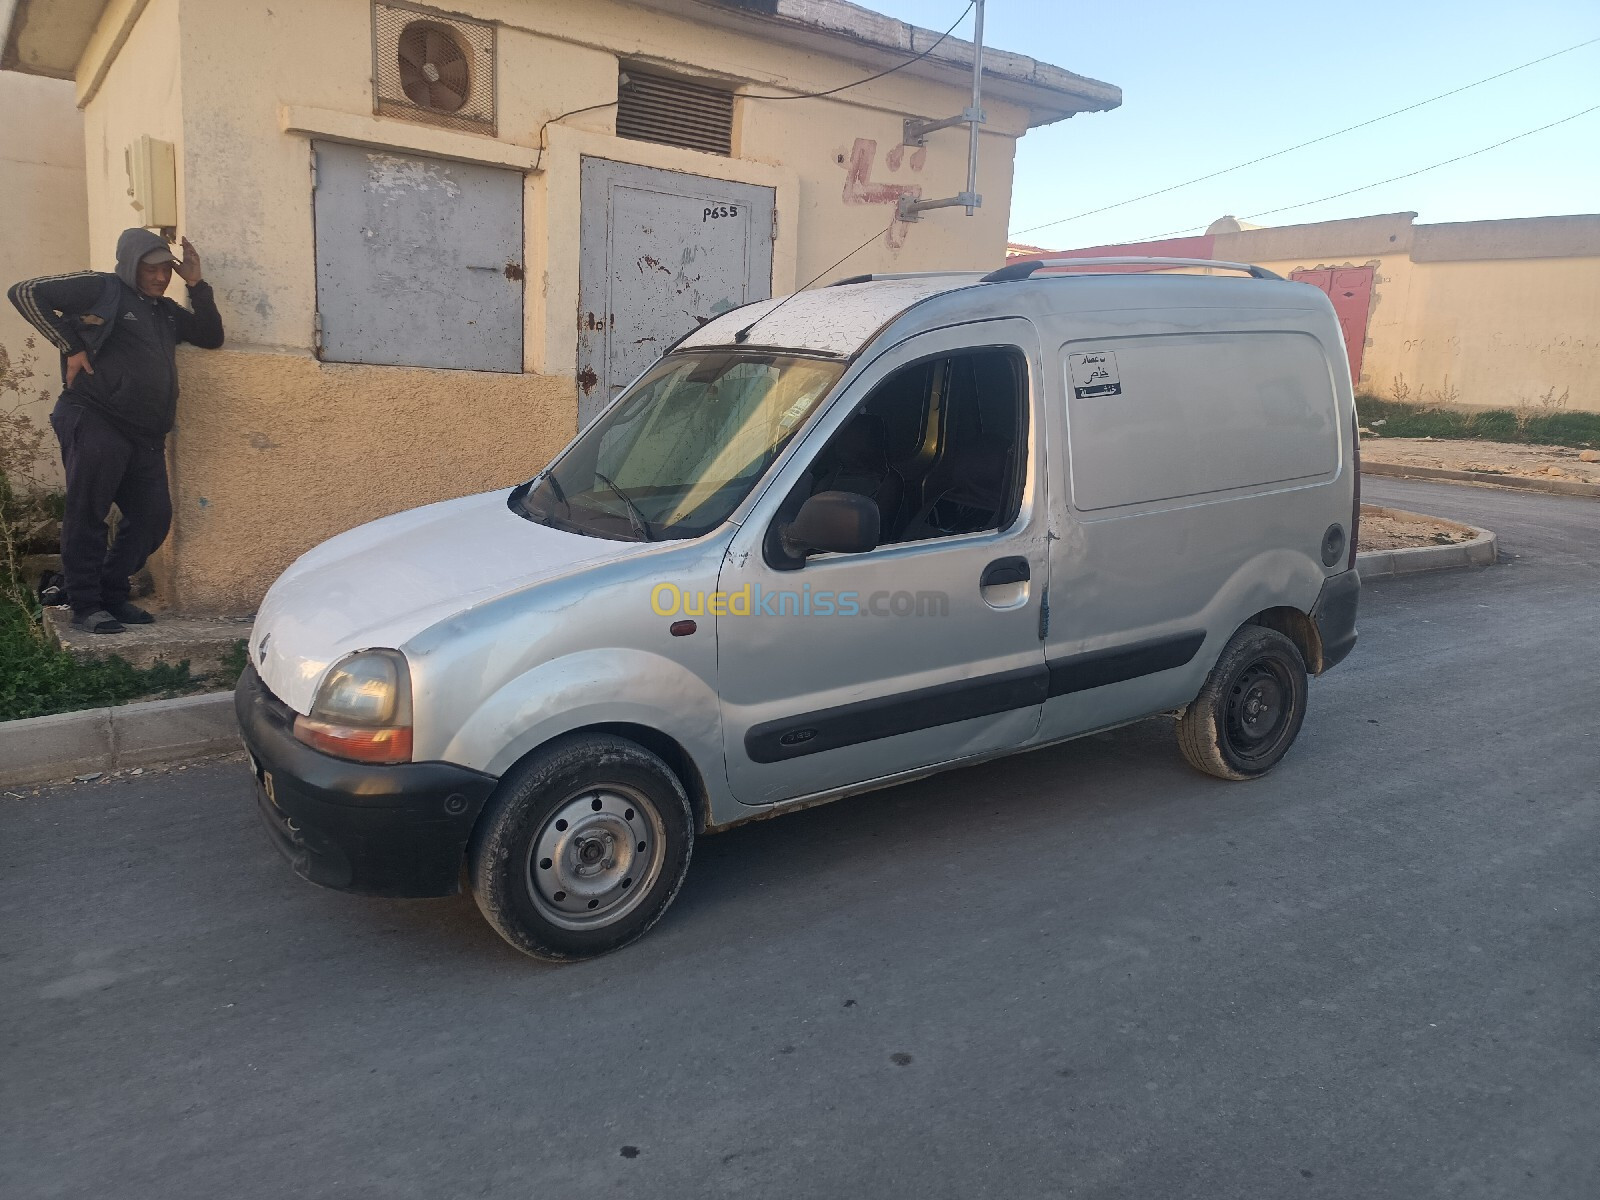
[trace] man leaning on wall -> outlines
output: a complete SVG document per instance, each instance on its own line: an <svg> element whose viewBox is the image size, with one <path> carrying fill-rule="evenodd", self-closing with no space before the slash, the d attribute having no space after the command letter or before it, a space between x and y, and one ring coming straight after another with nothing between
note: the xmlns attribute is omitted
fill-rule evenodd
<svg viewBox="0 0 1600 1200"><path fill-rule="evenodd" d="M225 334L210 285L203 281L199 255L185 237L180 261L158 234L136 227L120 234L115 274L89 271L27 280L12 286L7 295L20 313L61 351L64 388L50 418L61 448L67 486L61 536L63 572L74 627L97 635L123 632L127 624L148 624L155 618L129 600L131 579L166 538L172 515L163 443L174 422L178 389L175 349L183 341L208 350L221 347ZM164 296L175 270L187 285L191 309ZM107 545L107 517L114 502L121 514L114 541Z"/></svg>

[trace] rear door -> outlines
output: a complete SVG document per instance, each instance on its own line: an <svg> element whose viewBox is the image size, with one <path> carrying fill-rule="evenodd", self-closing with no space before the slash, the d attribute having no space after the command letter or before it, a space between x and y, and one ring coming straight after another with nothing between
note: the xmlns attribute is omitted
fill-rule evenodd
<svg viewBox="0 0 1600 1200"><path fill-rule="evenodd" d="M1340 427L1325 344L1308 333L1272 328L1282 316L1240 315L1237 328L1200 332L1120 313L1095 337L1087 322L1056 352L1068 454L1061 538L1051 546L1047 655L1050 681L1040 737L1053 739L1180 705L1192 699L1218 651L1240 622L1259 611L1282 604L1295 576L1316 559L1340 462ZM1142 323L1150 333L1127 333Z"/></svg>

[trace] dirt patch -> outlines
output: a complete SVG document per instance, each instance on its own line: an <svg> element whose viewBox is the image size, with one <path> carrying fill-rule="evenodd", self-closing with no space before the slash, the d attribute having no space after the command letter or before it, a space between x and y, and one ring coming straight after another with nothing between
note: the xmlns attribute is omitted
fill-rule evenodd
<svg viewBox="0 0 1600 1200"><path fill-rule="evenodd" d="M1465 543L1478 536L1471 528L1454 522L1374 505L1362 504L1358 543L1358 551L1383 551Z"/></svg>
<svg viewBox="0 0 1600 1200"><path fill-rule="evenodd" d="M1451 440L1427 438L1385 438L1364 434L1361 443L1362 460L1369 462L1538 478L1561 478L1600 484L1600 462L1583 462L1580 449L1557 446L1529 445L1476 440Z"/></svg>

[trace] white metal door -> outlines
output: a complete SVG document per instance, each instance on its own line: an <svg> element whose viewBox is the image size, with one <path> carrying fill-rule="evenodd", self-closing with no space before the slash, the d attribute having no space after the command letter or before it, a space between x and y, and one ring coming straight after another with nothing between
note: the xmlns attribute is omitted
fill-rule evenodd
<svg viewBox="0 0 1600 1200"><path fill-rule="evenodd" d="M518 372L522 371L523 289L522 175L516 172L336 143L316 143L314 203L320 355L328 361Z"/></svg>
<svg viewBox="0 0 1600 1200"><path fill-rule="evenodd" d="M580 423L586 423L681 335L738 305L771 297L774 198L773 189L587 157L582 160L578 382Z"/></svg>

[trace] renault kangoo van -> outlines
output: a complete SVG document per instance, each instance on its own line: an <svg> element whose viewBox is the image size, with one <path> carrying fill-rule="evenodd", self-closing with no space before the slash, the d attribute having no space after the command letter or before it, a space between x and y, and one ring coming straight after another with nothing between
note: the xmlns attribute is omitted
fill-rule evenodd
<svg viewBox="0 0 1600 1200"><path fill-rule="evenodd" d="M1355 644L1358 460L1351 384L1336 314L1320 290L1232 263L1074 261L1069 275L1029 261L986 274L862 278L729 311L684 338L612 402L538 476L513 489L429 505L351 530L306 553L275 582L258 613L236 699L268 830L301 876L326 887L391 896L440 896L467 885L495 930L537 959L573 959L622 947L659 920L684 880L696 837L751 820L1173 712L1179 751L1198 770L1233 781L1257 778L1283 760L1307 712L1307 680L1340 662Z"/></svg>

